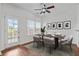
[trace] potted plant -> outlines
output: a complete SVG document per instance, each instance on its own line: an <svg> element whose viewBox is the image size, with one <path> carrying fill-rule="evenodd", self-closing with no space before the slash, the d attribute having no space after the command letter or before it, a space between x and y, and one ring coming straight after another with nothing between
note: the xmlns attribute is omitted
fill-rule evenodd
<svg viewBox="0 0 79 59"><path fill-rule="evenodd" d="M45 31L45 27L46 29L45 25L42 29L41 27L41 34L44 35Z"/></svg>
<svg viewBox="0 0 79 59"><path fill-rule="evenodd" d="M45 32L45 27L46 29L45 25L42 29L41 27L41 30L42 40Z"/></svg>

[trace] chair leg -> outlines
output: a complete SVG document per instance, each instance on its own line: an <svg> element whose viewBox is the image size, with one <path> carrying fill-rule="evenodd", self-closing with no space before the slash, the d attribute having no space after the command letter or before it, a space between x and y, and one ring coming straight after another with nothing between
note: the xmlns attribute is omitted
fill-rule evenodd
<svg viewBox="0 0 79 59"><path fill-rule="evenodd" d="M72 52L72 45L70 45L70 49Z"/></svg>

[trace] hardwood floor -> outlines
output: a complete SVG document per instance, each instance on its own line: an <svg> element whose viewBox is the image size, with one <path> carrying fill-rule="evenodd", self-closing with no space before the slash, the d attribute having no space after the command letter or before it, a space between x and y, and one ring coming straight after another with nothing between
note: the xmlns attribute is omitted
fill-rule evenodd
<svg viewBox="0 0 79 59"><path fill-rule="evenodd" d="M29 49L23 46L30 44L31 43L33 43L33 41L19 45L8 48L4 49L2 52L2 56L28 56L35 55L33 56L37 55L34 53Z"/></svg>
<svg viewBox="0 0 79 59"><path fill-rule="evenodd" d="M6 49L2 51L3 56L35 56L36 54L34 52L33 54L33 50L31 53L31 50L23 46L28 45L26 44L22 44L24 45L19 45L9 48ZM75 55L75 56L79 56L79 49L75 44L75 47L73 48ZM36 53L38 54L40 53ZM32 43L32 42L31 41L31 43Z"/></svg>
<svg viewBox="0 0 79 59"><path fill-rule="evenodd" d="M75 49L75 55L78 56L79 56L79 48L77 46Z"/></svg>
<svg viewBox="0 0 79 59"><path fill-rule="evenodd" d="M24 56L29 54L30 53L28 49L22 46L18 46L12 49L5 50L3 53L4 56Z"/></svg>

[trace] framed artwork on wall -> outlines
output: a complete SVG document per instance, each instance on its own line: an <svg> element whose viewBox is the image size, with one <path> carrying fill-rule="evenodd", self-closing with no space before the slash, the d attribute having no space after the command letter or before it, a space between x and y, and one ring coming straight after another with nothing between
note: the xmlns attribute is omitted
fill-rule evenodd
<svg viewBox="0 0 79 59"><path fill-rule="evenodd" d="M57 29L63 29L63 22L57 22Z"/></svg>
<svg viewBox="0 0 79 59"><path fill-rule="evenodd" d="M48 30L52 29L52 23L47 23L47 28Z"/></svg>
<svg viewBox="0 0 79 59"><path fill-rule="evenodd" d="M64 21L64 29L71 29L71 21Z"/></svg>
<svg viewBox="0 0 79 59"><path fill-rule="evenodd" d="M53 30L56 29L56 22L53 22L52 24L52 28Z"/></svg>

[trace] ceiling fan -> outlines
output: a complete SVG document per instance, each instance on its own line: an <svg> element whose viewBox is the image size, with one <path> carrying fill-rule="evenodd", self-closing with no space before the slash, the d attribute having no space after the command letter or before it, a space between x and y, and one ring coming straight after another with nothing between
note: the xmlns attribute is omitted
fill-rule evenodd
<svg viewBox="0 0 79 59"><path fill-rule="evenodd" d="M41 11L40 14L47 13L45 12L50 13L52 12L48 10L51 9L55 7L54 5L48 7L43 3L41 3L42 7L41 9L34 9L36 10L40 10Z"/></svg>

